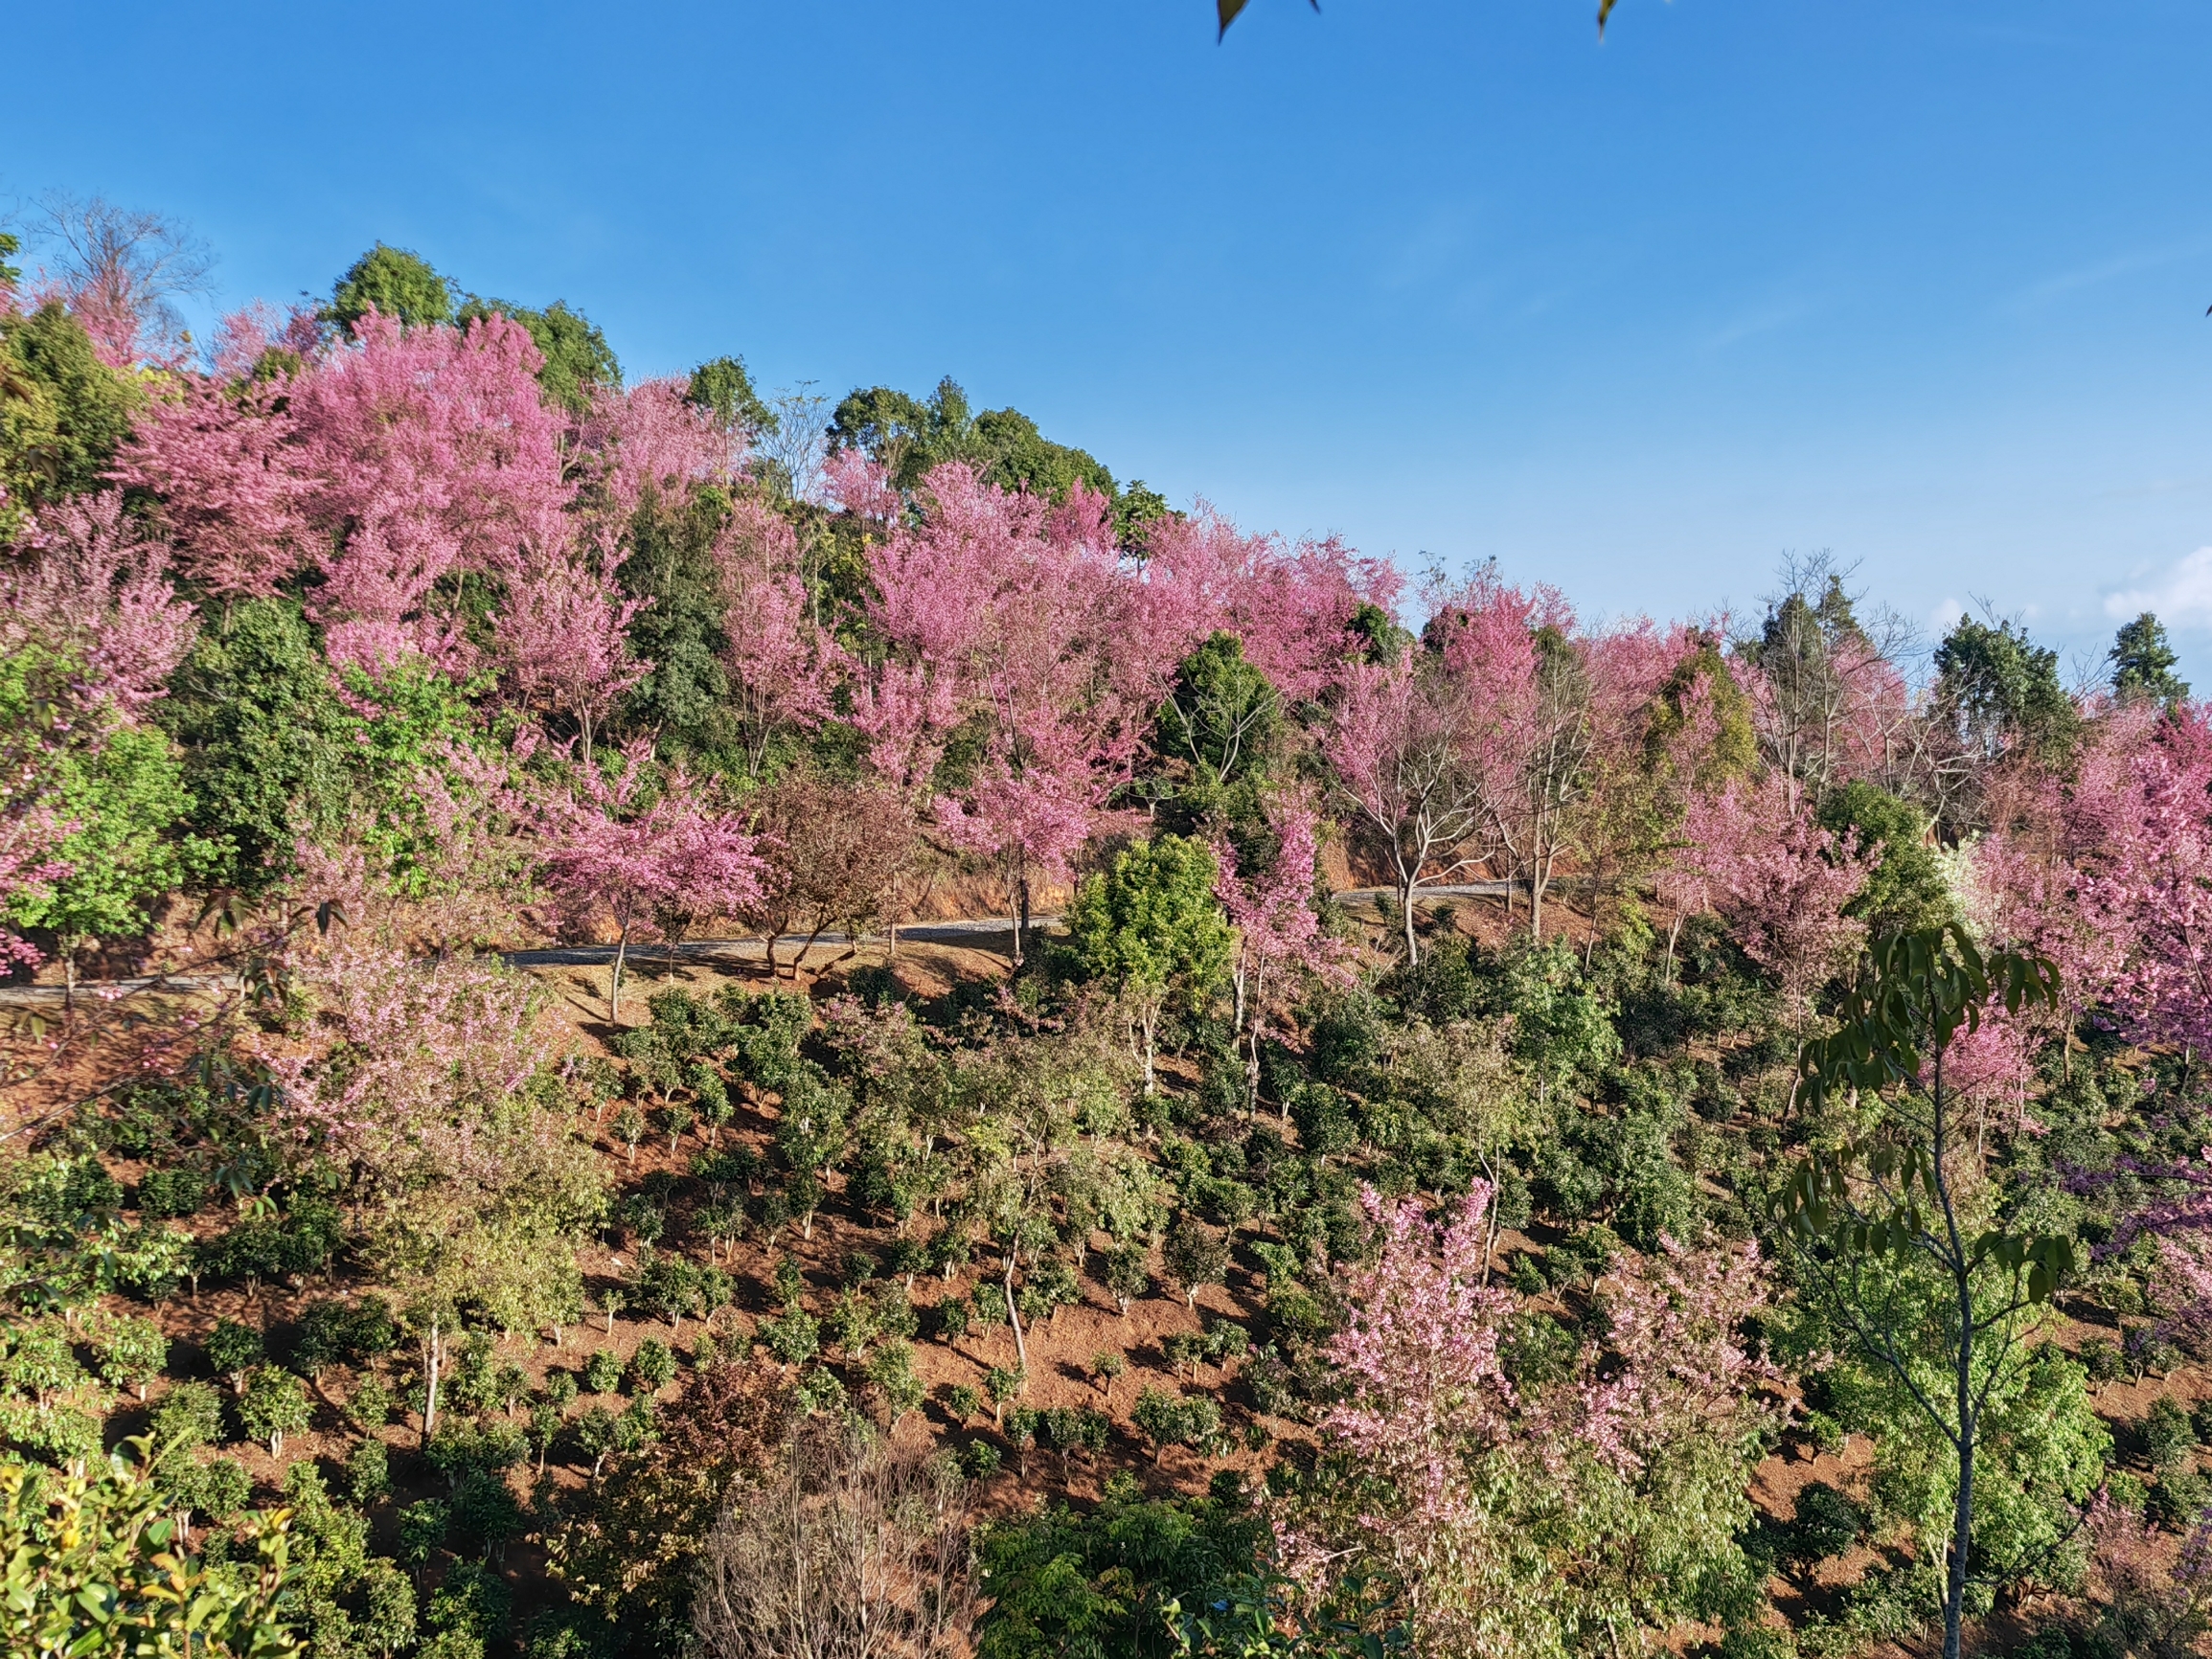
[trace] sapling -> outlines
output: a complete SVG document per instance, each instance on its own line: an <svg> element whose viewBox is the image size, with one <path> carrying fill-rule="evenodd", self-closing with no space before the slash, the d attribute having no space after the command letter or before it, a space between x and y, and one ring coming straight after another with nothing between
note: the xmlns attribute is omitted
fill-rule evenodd
<svg viewBox="0 0 2212 1659"><path fill-rule="evenodd" d="M1103 1399L1110 1405L1112 1388L1115 1381L1127 1370L1127 1362L1122 1354L1113 1351L1103 1351L1093 1356L1090 1366L1091 1375L1099 1387Z"/></svg>

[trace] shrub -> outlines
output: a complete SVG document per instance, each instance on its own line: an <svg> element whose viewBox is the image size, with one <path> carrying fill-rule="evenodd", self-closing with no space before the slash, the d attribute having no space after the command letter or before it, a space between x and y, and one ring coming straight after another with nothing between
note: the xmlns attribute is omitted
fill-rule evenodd
<svg viewBox="0 0 2212 1659"><path fill-rule="evenodd" d="M487 1646L505 1636L513 1595L502 1577L484 1564L466 1560L453 1563L429 1600L427 1621L434 1631L459 1633Z"/></svg>
<svg viewBox="0 0 2212 1659"><path fill-rule="evenodd" d="M2162 1473L2182 1466L2190 1459L2195 1443L2195 1435L2188 1415L2178 1403L2169 1397L2161 1397L2154 1401L2138 1428L2146 1455L2153 1467Z"/></svg>
<svg viewBox="0 0 2212 1659"><path fill-rule="evenodd" d="M1126 1315L1130 1303L1149 1294L1152 1286L1147 1261L1147 1251L1141 1243L1129 1243L1109 1250L1105 1257L1105 1284L1113 1295L1122 1313Z"/></svg>
<svg viewBox="0 0 2212 1659"><path fill-rule="evenodd" d="M1180 1332L1168 1335L1161 1344L1164 1355L1178 1375L1188 1370L1194 1370L1206 1358L1207 1347L1204 1337L1198 1333Z"/></svg>
<svg viewBox="0 0 2212 1659"><path fill-rule="evenodd" d="M969 1307L965 1299L947 1296L937 1305L936 1321L939 1333L947 1343L956 1343L966 1335L970 1322Z"/></svg>
<svg viewBox="0 0 2212 1659"><path fill-rule="evenodd" d="M1042 1414L1043 1437L1051 1446L1063 1454L1078 1449L1104 1451L1109 1439L1110 1423L1105 1413L1094 1409L1053 1407Z"/></svg>
<svg viewBox="0 0 2212 1659"><path fill-rule="evenodd" d="M801 1365L815 1355L821 1347L818 1322L802 1308L793 1307L783 1316L761 1321L759 1329L762 1343L777 1360L787 1365Z"/></svg>
<svg viewBox="0 0 2212 1659"><path fill-rule="evenodd" d="M272 1458L281 1456L285 1436L306 1430L312 1417L304 1382L291 1373L271 1365L259 1365L249 1373L238 1405L239 1417L249 1438L268 1443Z"/></svg>
<svg viewBox="0 0 2212 1659"><path fill-rule="evenodd" d="M587 1359L582 1374L585 1386L591 1393L604 1395L613 1393L619 1388L624 1369L621 1359L613 1351L603 1349L596 1352Z"/></svg>
<svg viewBox="0 0 2212 1659"><path fill-rule="evenodd" d="M1169 1445L1203 1446L1216 1439L1221 1427L1219 1404L1205 1396L1185 1398L1150 1385L1141 1392L1131 1420L1153 1443L1155 1459Z"/></svg>
<svg viewBox="0 0 2212 1659"><path fill-rule="evenodd" d="M312 1378L331 1363L360 1362L390 1352L398 1336L386 1303L371 1295L353 1305L333 1298L312 1302L302 1311L291 1358L292 1368Z"/></svg>
<svg viewBox="0 0 2212 1659"><path fill-rule="evenodd" d="M263 1360L266 1347L261 1332L227 1319L220 1319L205 1343L205 1352L212 1369L230 1378L234 1392L242 1392L248 1372Z"/></svg>
<svg viewBox="0 0 2212 1659"><path fill-rule="evenodd" d="M1206 1351L1209 1357L1221 1364L1243 1359L1250 1351L1251 1346L1248 1332L1243 1326L1224 1318L1215 1318L1206 1324Z"/></svg>
<svg viewBox="0 0 2212 1659"><path fill-rule="evenodd" d="M348 1408L348 1416L364 1431L374 1433L388 1421L395 1399L390 1384L377 1373L370 1370L362 1375L353 1391Z"/></svg>
<svg viewBox="0 0 2212 1659"><path fill-rule="evenodd" d="M817 1366L802 1375L793 1390L792 1399L801 1411L810 1416L835 1410L843 1406L847 1398L846 1390L835 1375L824 1368Z"/></svg>
<svg viewBox="0 0 2212 1659"><path fill-rule="evenodd" d="M1194 1308L1197 1288L1223 1282L1229 1262L1227 1242L1192 1216L1180 1216L1169 1230L1163 1249L1163 1261L1172 1277L1183 1286L1187 1306Z"/></svg>
<svg viewBox="0 0 2212 1659"><path fill-rule="evenodd" d="M139 1184L134 1196L141 1216L149 1220L191 1216L197 1214L207 1202L208 1181L200 1172L190 1168L176 1167L150 1171Z"/></svg>
<svg viewBox="0 0 2212 1659"><path fill-rule="evenodd" d="M459 1532L482 1544L489 1551L523 1530L523 1511L505 1477L488 1470L472 1470L455 1488L450 1509L452 1522Z"/></svg>
<svg viewBox="0 0 2212 1659"><path fill-rule="evenodd" d="M2078 1357L2090 1381L2100 1383L2115 1382L2126 1373L2120 1347L2116 1342L2105 1337L2092 1337L2081 1342Z"/></svg>
<svg viewBox="0 0 2212 1659"><path fill-rule="evenodd" d="M920 1408L925 1397L925 1387L914 1371L912 1348L904 1341L889 1341L871 1357L867 1370L868 1377L881 1393L893 1422L909 1412Z"/></svg>
<svg viewBox="0 0 2212 1659"><path fill-rule="evenodd" d="M1310 1155L1323 1159L1348 1151L1357 1142L1351 1114L1342 1095L1325 1082L1300 1085L1290 1102L1291 1119L1297 1126L1302 1147Z"/></svg>
<svg viewBox="0 0 2212 1659"><path fill-rule="evenodd" d="M234 1460L220 1457L203 1465L183 1465L164 1482L177 1507L190 1510L219 1525L229 1522L244 1509L252 1496L252 1481L242 1466Z"/></svg>
<svg viewBox="0 0 2212 1659"><path fill-rule="evenodd" d="M151 1436L156 1452L166 1459L185 1456L200 1446L217 1443L223 1438L223 1412L220 1398L211 1385L194 1381L177 1384L164 1396L152 1414Z"/></svg>
<svg viewBox="0 0 2212 1659"><path fill-rule="evenodd" d="M656 1338L648 1338L640 1342L632 1356L631 1369L640 1392L647 1394L655 1393L673 1379L676 1368L676 1362L670 1349Z"/></svg>
<svg viewBox="0 0 2212 1659"><path fill-rule="evenodd" d="M986 1281L975 1285L971 1292L975 1322L987 1328L1008 1323L1008 1306L1003 1288L998 1283Z"/></svg>
<svg viewBox="0 0 2212 1659"><path fill-rule="evenodd" d="M1789 1525L1787 1557L1795 1564L1806 1565L1840 1555L1856 1543L1864 1530L1865 1516L1859 1506L1844 1493L1826 1482L1812 1482L1797 1496L1794 1518Z"/></svg>
<svg viewBox="0 0 2212 1659"><path fill-rule="evenodd" d="M956 1424L973 1416L980 1408L982 1398L978 1390L969 1384L954 1384L947 1389L946 1397L946 1409Z"/></svg>
<svg viewBox="0 0 2212 1659"><path fill-rule="evenodd" d="M2190 1468L2175 1466L2163 1471L2148 1495L2146 1511L2150 1518L2161 1525L2178 1531L2192 1527L2206 1509L2208 1500L2212 1500L2212 1488L2204 1476Z"/></svg>
<svg viewBox="0 0 2212 1659"><path fill-rule="evenodd" d="M433 1552L443 1545L449 1527L448 1508L443 1501L428 1499L406 1506L399 1511L397 1542L399 1559L417 1567L426 1563Z"/></svg>
<svg viewBox="0 0 2212 1659"><path fill-rule="evenodd" d="M425 1460L453 1486L477 1473L497 1473L521 1464L527 1456L527 1436L520 1424L501 1420L479 1428L445 1418L425 1448Z"/></svg>
<svg viewBox="0 0 2212 1659"><path fill-rule="evenodd" d="M1515 1314L1503 1341L1501 1358L1507 1376L1517 1386L1542 1387L1563 1380L1574 1369L1580 1346L1577 1336L1557 1319L1538 1308L1522 1308Z"/></svg>
<svg viewBox="0 0 2212 1659"><path fill-rule="evenodd" d="M93 1340L95 1367L102 1379L113 1387L131 1387L140 1400L145 1400L147 1384L167 1365L168 1341L151 1320L135 1316L123 1316L105 1322Z"/></svg>
<svg viewBox="0 0 2212 1659"><path fill-rule="evenodd" d="M986 1374L985 1390L994 1406L994 1420L1003 1423L1006 1403L1020 1392L1027 1379L1020 1368L993 1367Z"/></svg>
<svg viewBox="0 0 2212 1659"><path fill-rule="evenodd" d="M796 1308L804 1299L806 1288L803 1275L796 1261L788 1256L780 1257L773 1271L772 1282L779 1303L787 1308Z"/></svg>
<svg viewBox="0 0 2212 1659"><path fill-rule="evenodd" d="M855 1287L849 1287L841 1292L828 1321L836 1344L855 1359L861 1358L880 1331L877 1307L864 1291Z"/></svg>
<svg viewBox="0 0 2212 1659"><path fill-rule="evenodd" d="M346 1466L348 1489L355 1504L366 1506L384 1496L390 1489L388 1452L382 1441L371 1438L357 1442L348 1455Z"/></svg>

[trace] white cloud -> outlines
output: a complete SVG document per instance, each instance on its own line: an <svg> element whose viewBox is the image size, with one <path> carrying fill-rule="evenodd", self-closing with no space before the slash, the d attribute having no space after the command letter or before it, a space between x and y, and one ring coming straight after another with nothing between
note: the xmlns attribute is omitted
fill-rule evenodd
<svg viewBox="0 0 2212 1659"><path fill-rule="evenodd" d="M2181 557L2152 584L2112 593L2106 598L2104 609L2109 617L2122 620L2147 610L2155 612L2170 625L2200 627L2212 626L2212 546L2204 546Z"/></svg>
<svg viewBox="0 0 2212 1659"><path fill-rule="evenodd" d="M1928 621L1931 626L1940 632L1947 632L1957 624L1967 608L1956 600L1948 597L1937 604L1929 614Z"/></svg>

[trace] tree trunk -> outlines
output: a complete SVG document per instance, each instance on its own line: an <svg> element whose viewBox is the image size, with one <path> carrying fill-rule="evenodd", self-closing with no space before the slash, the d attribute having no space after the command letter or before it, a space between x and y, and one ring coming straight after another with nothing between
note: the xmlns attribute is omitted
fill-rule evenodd
<svg viewBox="0 0 2212 1659"><path fill-rule="evenodd" d="M1155 1043L1157 1011L1149 1003L1139 1022L1143 1033L1144 1095L1148 1100L1155 1095Z"/></svg>
<svg viewBox="0 0 2212 1659"><path fill-rule="evenodd" d="M433 1314L430 1325L429 1343L429 1358L423 1431L423 1441L425 1445L434 1433L438 1405L439 1377L442 1365L441 1329L439 1315Z"/></svg>
<svg viewBox="0 0 2212 1659"><path fill-rule="evenodd" d="M1947 1143L1943 1073L1945 1054L1940 1046L1933 1055L1930 1089L1933 1160L1932 1172L1943 1217L1960 1320L1954 1373L1958 1424L1956 1445L1959 1466L1945 1599L1944 1659L1960 1659L1964 1597L1969 1568L1973 1514L1975 1432L1972 1378L1972 1363L1974 1330L1971 1265L1960 1239L1944 1164Z"/></svg>
<svg viewBox="0 0 2212 1659"><path fill-rule="evenodd" d="M1403 878L1401 886L1402 922L1406 960L1409 966L1417 964L1418 952L1414 915L1414 896L1418 887L1418 871Z"/></svg>
<svg viewBox="0 0 2212 1659"><path fill-rule="evenodd" d="M619 1024L619 1003L621 983L627 949L627 940L630 922L625 918L618 938L617 955L614 962L610 991L610 1023Z"/></svg>
<svg viewBox="0 0 2212 1659"><path fill-rule="evenodd" d="M1015 1339L1019 1365L1025 1375L1028 1369L1026 1345L1013 1285L1014 1257L1010 1254L1003 1281L1003 1286L1009 1319Z"/></svg>

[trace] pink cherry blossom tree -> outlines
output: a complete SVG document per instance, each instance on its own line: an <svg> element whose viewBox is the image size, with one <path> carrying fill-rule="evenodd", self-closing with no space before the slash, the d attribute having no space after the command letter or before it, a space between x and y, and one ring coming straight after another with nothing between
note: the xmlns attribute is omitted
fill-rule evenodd
<svg viewBox="0 0 2212 1659"><path fill-rule="evenodd" d="M1246 656L1292 706L1311 702L1332 686L1355 645L1351 625L1362 603L1388 611L1398 599L1402 580L1386 561L1363 559L1334 538L1287 546L1278 537L1245 534L1202 501L1194 514L1163 517L1148 527L1138 600L1151 628L1174 645L1177 662L1217 630L1238 634Z"/></svg>
<svg viewBox="0 0 2212 1659"><path fill-rule="evenodd" d="M1321 745L1337 793L1386 864L1396 891L1407 962L1419 957L1414 908L1422 887L1448 883L1481 866L1496 849L1498 774L1487 745L1496 732L1496 712L1480 701L1470 685L1431 653L1408 650L1390 663L1351 662L1341 672L1334 710Z"/></svg>
<svg viewBox="0 0 2212 1659"><path fill-rule="evenodd" d="M1329 942L1322 939L1312 900L1318 876L1318 814L1309 804L1295 802L1272 806L1266 818L1278 844L1273 859L1248 873L1241 869L1237 850L1221 839L1212 844L1219 870L1215 892L1238 935L1237 951L1231 974L1234 1002L1233 1030L1246 1048L1246 1106L1251 1110L1258 1097L1261 1046L1269 1030L1274 996L1305 967L1325 975L1344 973Z"/></svg>
<svg viewBox="0 0 2212 1659"><path fill-rule="evenodd" d="M741 477L747 452L742 429L718 425L710 414L688 401L688 381L658 377L623 388L597 385L591 389L589 408L576 436L576 451L582 471L604 495L606 516L617 525L626 524L649 495L678 500L701 484L730 486Z"/></svg>
<svg viewBox="0 0 2212 1659"><path fill-rule="evenodd" d="M34 644L73 663L80 678L74 691L88 706L106 705L127 717L164 694L165 683L188 651L197 632L197 619L170 582L171 546L124 511L121 491L111 490L57 502L32 519L17 553L0 558L0 652L13 652Z"/></svg>
<svg viewBox="0 0 2212 1659"><path fill-rule="evenodd" d="M565 421L538 395L538 352L522 327L497 314L472 322L465 332L442 328L407 329L372 313L354 325L352 345L334 350L292 388L289 407L300 436L300 468L314 482L306 503L308 517L327 541L317 552L323 580L312 601L332 661L376 668L410 650L456 666L467 656L457 630L435 615L428 602L443 578L465 569L503 574L519 568L523 549L560 546L575 488L565 469Z"/></svg>
<svg viewBox="0 0 2212 1659"><path fill-rule="evenodd" d="M2007 823L1974 851L1972 871L1984 924L2050 957L2060 966L2068 998L2060 1025L2092 1014L2112 1021L2134 1039L2176 1043L2192 1055L2212 1039L2212 906L2206 902L2212 861L2212 726L2201 705L2183 705L2170 716L2154 705L2103 709L2089 725L2070 780L2047 774L2014 780Z"/></svg>
<svg viewBox="0 0 2212 1659"><path fill-rule="evenodd" d="M1864 925L1841 913L1864 883L1866 873L1847 836L1840 844L1802 807L1792 808L1788 782L1772 773L1764 782L1731 781L1715 794L1693 793L1684 820L1682 852L1669 882L1678 903L1717 911L1746 956L1778 979L1788 1004L1801 1011L1812 992L1843 966L1864 939Z"/></svg>
<svg viewBox="0 0 2212 1659"><path fill-rule="evenodd" d="M728 644L723 662L748 778L759 781L778 741L817 728L832 711L832 693L844 657L832 637L815 623L802 573L800 545L790 522L766 502L747 495L737 500L712 549L724 604L723 632Z"/></svg>
<svg viewBox="0 0 2212 1659"><path fill-rule="evenodd" d="M581 927L610 918L618 933L610 994L610 1020L619 1024L621 977L630 938L668 933L671 918L741 912L760 899L764 864L741 819L713 810L702 788L678 769L668 774L655 794L648 769L650 747L639 741L625 749L621 768L610 778L588 762L579 765L573 791L545 809L542 872L567 927Z"/></svg>
<svg viewBox="0 0 2212 1659"><path fill-rule="evenodd" d="M69 875L72 867L55 854L57 844L78 828L75 822L59 820L52 809L27 791L24 798L10 798L0 805L0 968L13 963L34 968L44 960L43 953L31 942L6 925L5 919L20 898L42 895L52 884ZM21 776L24 768L11 764L9 776ZM0 748L0 760L15 759Z"/></svg>
<svg viewBox="0 0 2212 1659"><path fill-rule="evenodd" d="M582 526L562 525L562 539L543 550L525 547L513 561L494 626L494 647L506 691L513 702L526 709L564 716L576 723L582 756L593 754L595 731L621 696L651 669L631 653L627 629L647 602L626 595L617 579L622 548L602 535L586 546Z"/></svg>
<svg viewBox="0 0 2212 1659"><path fill-rule="evenodd" d="M2202 705L2185 705L2127 753L2118 789L2097 805L2107 810L2103 836L2079 883L2084 909L2095 933L2126 942L2126 952L2110 983L2110 1002L2127 1029L2140 1036L2176 1043L2193 1055L2212 1044L2212 721Z"/></svg>
<svg viewBox="0 0 2212 1659"><path fill-rule="evenodd" d="M287 407L292 376L278 374L262 382L189 375L176 383L172 394L154 399L119 453L111 477L159 497L165 521L176 541L178 568L218 595L249 597L268 594L312 556L313 534L306 509L316 483L304 469L296 422Z"/></svg>
<svg viewBox="0 0 2212 1659"><path fill-rule="evenodd" d="M979 482L966 466L946 464L928 475L919 523L899 522L870 551L869 626L887 648L856 695L856 724L870 739L872 763L895 786L928 792L946 741L964 725L981 739L966 782L936 808L940 829L951 844L995 864L1006 886L1019 962L1033 880L1067 880L1073 856L1105 817L1107 795L1128 774L1144 728L1174 670L1175 643L1146 624L1132 584L1123 578L1104 498L1078 489L1060 506Z"/></svg>
<svg viewBox="0 0 2212 1659"><path fill-rule="evenodd" d="M1486 1184L1482 1183L1433 1225L1415 1197L1389 1204L1369 1189L1361 1196L1376 1240L1372 1262L1345 1276L1346 1322L1325 1350L1344 1387L1321 1423L1323 1442L1371 1481L1355 1506L1313 1505L1284 1527L1287 1559L1315 1563L1332 1548L1368 1557L1407 1587L1421 1650L1472 1652L1543 1651L1563 1630L1618 1621L1661 1627L1679 1614L1673 1590L1650 1580L1645 1551L1653 1532L1666 1531L1676 1548L1719 1558L1734 1550L1733 1533L1749 1518L1750 1436L1772 1411L1760 1396L1779 1375L1743 1338L1744 1322L1765 1303L1767 1274L1755 1248L1690 1252L1666 1241L1653 1258L1625 1257L1602 1283L1608 1313L1603 1338L1586 1343L1568 1374L1551 1382L1515 1383L1504 1366L1503 1342L1521 1306L1510 1291L1484 1284Z"/></svg>

